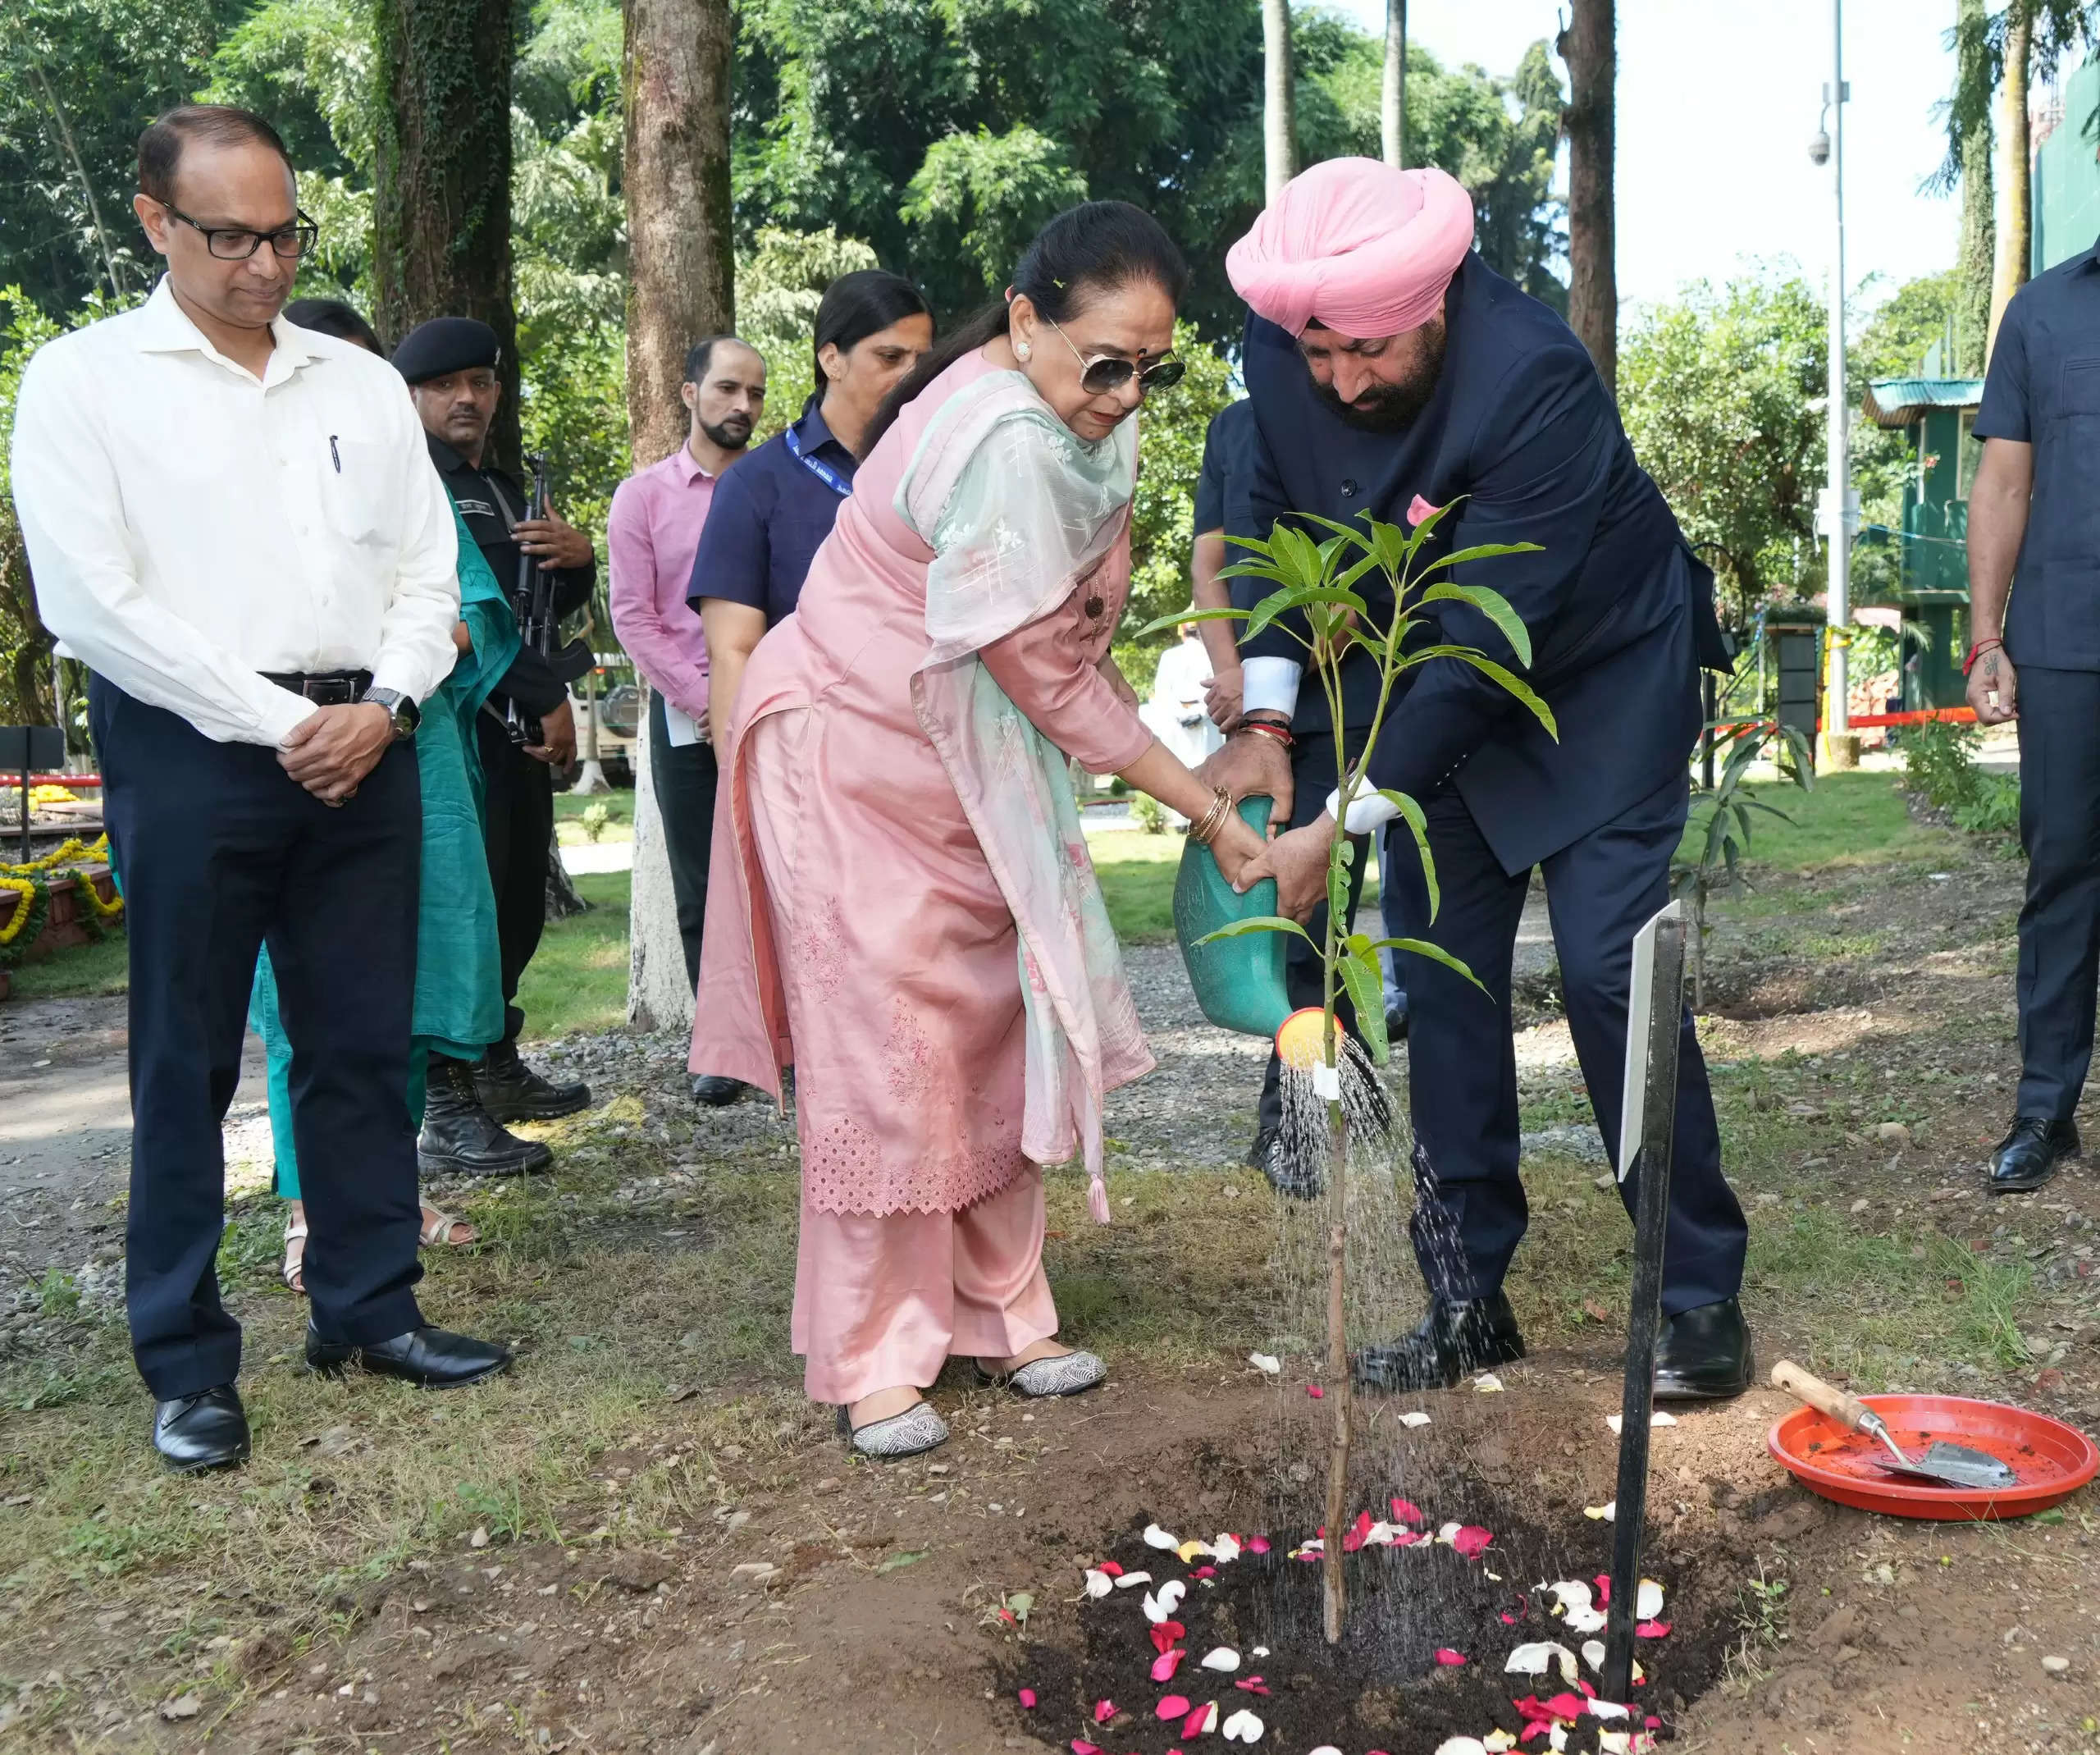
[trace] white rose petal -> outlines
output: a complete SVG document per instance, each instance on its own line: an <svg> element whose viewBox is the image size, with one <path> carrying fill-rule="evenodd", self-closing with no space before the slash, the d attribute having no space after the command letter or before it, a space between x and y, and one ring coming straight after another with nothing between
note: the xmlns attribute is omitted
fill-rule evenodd
<svg viewBox="0 0 2100 1755"><path fill-rule="evenodd" d="M1659 1582L1644 1579L1640 1582L1636 1601L1636 1618L1639 1620L1654 1620L1661 1616L1664 1597L1664 1588Z"/></svg>
<svg viewBox="0 0 2100 1755"><path fill-rule="evenodd" d="M1116 1578L1113 1582L1117 1589L1127 1589L1151 1582L1151 1575L1148 1571L1139 1570L1134 1572L1126 1572Z"/></svg>
<svg viewBox="0 0 2100 1755"><path fill-rule="evenodd" d="M1503 1392L1504 1387L1499 1377L1493 1373L1482 1373L1476 1378L1472 1386L1476 1392L1485 1393Z"/></svg>
<svg viewBox="0 0 2100 1755"><path fill-rule="evenodd" d="M1085 1572L1085 1595L1091 1599L1098 1599L1107 1596L1114 1587L1116 1580L1103 1570L1089 1567Z"/></svg>
<svg viewBox="0 0 2100 1755"><path fill-rule="evenodd" d="M1599 1506L1585 1506L1584 1515L1591 1520L1615 1521L1616 1505L1615 1500Z"/></svg>
<svg viewBox="0 0 2100 1755"><path fill-rule="evenodd" d="M1574 1657L1564 1646L1554 1642L1537 1642L1520 1645L1512 1652L1505 1665L1505 1673L1537 1677L1546 1675L1549 1666L1557 1668L1564 1681L1572 1684L1578 1674Z"/></svg>
<svg viewBox="0 0 2100 1755"><path fill-rule="evenodd" d="M1418 1410L1408 1410L1399 1416L1400 1424L1404 1427L1412 1428L1427 1426L1431 1424L1431 1418L1427 1413Z"/></svg>
<svg viewBox="0 0 2100 1755"><path fill-rule="evenodd" d="M1678 1423L1675 1416L1665 1411L1655 1410L1651 1415L1651 1429L1676 1426ZM1623 1430L1623 1415L1616 1414L1607 1416L1607 1424L1614 1436L1620 1435Z"/></svg>
<svg viewBox="0 0 2100 1755"><path fill-rule="evenodd" d="M1277 1356L1253 1351L1248 1357L1248 1362L1264 1374L1272 1376L1279 1374L1281 1369L1281 1360Z"/></svg>
<svg viewBox="0 0 2100 1755"><path fill-rule="evenodd" d="M1488 1755L1486 1745L1481 1740L1468 1736L1459 1735L1449 1738L1438 1746L1434 1755Z"/></svg>
<svg viewBox="0 0 2100 1755"><path fill-rule="evenodd" d="M1220 1730L1224 1740L1251 1744L1261 1739L1265 1728L1263 1721L1250 1710L1241 1709L1226 1719Z"/></svg>
<svg viewBox="0 0 2100 1755"><path fill-rule="evenodd" d="M1270 1654L1270 1649L1264 1646L1258 1646L1252 1648L1252 1656L1258 1657L1267 1657Z"/></svg>
<svg viewBox="0 0 2100 1755"><path fill-rule="evenodd" d="M1231 1648L1221 1646L1212 1650L1201 1660L1201 1666L1208 1670L1228 1673L1239 1670L1240 1661L1238 1653Z"/></svg>
<svg viewBox="0 0 2100 1755"><path fill-rule="evenodd" d="M1581 1648L1582 1657L1592 1670L1600 1672L1605 1653L1605 1648L1602 1640L1591 1639L1583 1643Z"/></svg>
<svg viewBox="0 0 2100 1755"><path fill-rule="evenodd" d="M1219 1563L1227 1563L1238 1559L1242 1551L1242 1544L1238 1538L1228 1533L1221 1532L1211 1544L1212 1556Z"/></svg>
<svg viewBox="0 0 2100 1755"><path fill-rule="evenodd" d="M1515 1734L1499 1729L1491 1731L1482 1740L1486 1749L1493 1755L1496 1755L1518 1746L1518 1740Z"/></svg>
<svg viewBox="0 0 2100 1755"><path fill-rule="evenodd" d="M1157 1593L1159 1602L1171 1616L1185 1596L1188 1588L1185 1580L1171 1579L1161 1585Z"/></svg>
<svg viewBox="0 0 2100 1755"><path fill-rule="evenodd" d="M1177 1549L1180 1544L1180 1538L1162 1529L1155 1523L1150 1523L1143 1533L1143 1538L1146 1544L1156 1549L1171 1551Z"/></svg>

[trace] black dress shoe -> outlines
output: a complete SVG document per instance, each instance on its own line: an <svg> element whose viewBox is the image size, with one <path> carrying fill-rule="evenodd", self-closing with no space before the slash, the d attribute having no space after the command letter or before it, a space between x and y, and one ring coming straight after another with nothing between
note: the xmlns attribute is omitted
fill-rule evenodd
<svg viewBox="0 0 2100 1755"><path fill-rule="evenodd" d="M579 1112L588 1106L591 1098L588 1085L579 1082L555 1084L524 1063L513 1040L491 1044L474 1071L474 1086L482 1107L499 1123L555 1119Z"/></svg>
<svg viewBox="0 0 2100 1755"><path fill-rule="evenodd" d="M1987 1191L1992 1194L2032 1191L2050 1181L2061 1161L2078 1157L2082 1149L2075 1122L2037 1117L2019 1117L1993 1153Z"/></svg>
<svg viewBox="0 0 2100 1755"><path fill-rule="evenodd" d="M739 1104L751 1088L742 1081L719 1075L696 1075L692 1078L691 1090L693 1099L702 1105L719 1108Z"/></svg>
<svg viewBox="0 0 2100 1755"><path fill-rule="evenodd" d="M469 1063L443 1055L431 1055L425 1117L418 1142L418 1168L424 1175L509 1176L544 1171L551 1166L554 1156L546 1144L513 1136L486 1110L478 1097L473 1069Z"/></svg>
<svg viewBox="0 0 2100 1755"><path fill-rule="evenodd" d="M239 1465L249 1456L249 1430L236 1389L231 1383L188 1396L157 1401L153 1426L153 1445L171 1471L190 1474Z"/></svg>
<svg viewBox="0 0 2100 1755"><path fill-rule="evenodd" d="M1666 1323L1656 1351L1654 1395L1659 1399L1728 1399L1743 1393L1752 1383L1755 1364L1751 1339L1737 1299L1732 1298L1686 1310Z"/></svg>
<svg viewBox="0 0 2100 1755"><path fill-rule="evenodd" d="M1247 1158L1248 1164L1262 1171L1276 1192L1288 1199L1303 1200L1316 1199L1323 1192L1325 1185L1321 1163L1308 1164L1289 1160L1281 1148L1281 1128L1265 1126L1258 1131Z"/></svg>
<svg viewBox="0 0 2100 1755"><path fill-rule="evenodd" d="M1499 1290L1484 1297L1463 1302L1433 1298L1429 1312L1414 1332L1392 1343L1362 1349L1352 1360L1354 1380L1363 1387L1395 1392L1453 1387L1463 1375L1489 1367L1513 1362L1525 1357L1525 1343L1505 1295Z"/></svg>
<svg viewBox="0 0 2100 1755"><path fill-rule="evenodd" d="M354 1364L368 1373L392 1377L425 1388L448 1388L475 1383L508 1369L513 1355L503 1346L427 1325L385 1341L361 1346L323 1341L310 1319L304 1351L309 1367L317 1372L339 1375Z"/></svg>
<svg viewBox="0 0 2100 1755"><path fill-rule="evenodd" d="M1404 994L1395 1004L1388 1007L1385 1012L1388 1041L1396 1043L1407 1038L1409 1024L1409 1010Z"/></svg>

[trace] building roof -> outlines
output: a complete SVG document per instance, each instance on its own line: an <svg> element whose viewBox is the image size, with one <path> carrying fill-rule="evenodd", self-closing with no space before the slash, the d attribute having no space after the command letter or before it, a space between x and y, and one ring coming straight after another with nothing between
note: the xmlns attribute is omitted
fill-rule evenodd
<svg viewBox="0 0 2100 1755"><path fill-rule="evenodd" d="M1982 400L1984 380L1970 378L1907 377L1873 381L1868 385L1862 407L1867 418L1884 428L1902 428L1911 425L1929 409L1976 408Z"/></svg>

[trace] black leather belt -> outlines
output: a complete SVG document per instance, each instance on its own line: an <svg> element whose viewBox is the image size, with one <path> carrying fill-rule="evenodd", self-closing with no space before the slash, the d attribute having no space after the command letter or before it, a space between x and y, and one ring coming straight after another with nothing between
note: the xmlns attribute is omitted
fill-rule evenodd
<svg viewBox="0 0 2100 1755"><path fill-rule="evenodd" d="M262 674L267 681L321 706L354 704L360 701L372 685L372 673L364 670L310 674Z"/></svg>

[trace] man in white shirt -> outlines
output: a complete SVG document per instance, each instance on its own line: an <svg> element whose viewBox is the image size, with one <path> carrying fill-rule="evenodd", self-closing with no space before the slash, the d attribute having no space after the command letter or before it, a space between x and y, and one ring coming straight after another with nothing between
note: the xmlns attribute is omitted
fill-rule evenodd
<svg viewBox="0 0 2100 1755"><path fill-rule="evenodd" d="M240 1325L222 1309L213 1264L223 1225L221 1121L236 1085L247 998L259 944L269 943L291 1043L294 1124L309 1213L308 1360L322 1370L353 1364L431 1387L478 1380L508 1364L504 1349L425 1325L414 1297L418 1219L415 1140L405 1108L422 825L413 735L419 707L454 663L457 532L398 375L358 346L287 326L278 317L315 229L299 211L286 150L269 124L243 110L190 106L165 115L140 137L136 214L169 272L144 306L63 336L39 351L21 380L13 446L13 487L43 621L93 673L89 703L115 860L128 907L134 1143L126 1296L135 1361L157 1399L154 1444L170 1466L185 1472L240 1462L249 1443L239 1394Z"/></svg>

